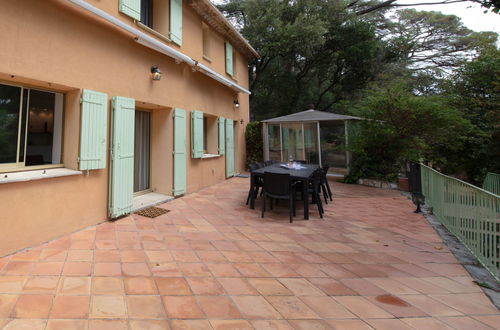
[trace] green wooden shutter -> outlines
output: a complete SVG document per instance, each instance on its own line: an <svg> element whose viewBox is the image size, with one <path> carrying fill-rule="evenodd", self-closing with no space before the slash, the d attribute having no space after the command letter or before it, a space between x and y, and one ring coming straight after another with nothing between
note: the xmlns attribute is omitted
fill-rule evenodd
<svg viewBox="0 0 500 330"><path fill-rule="evenodd" d="M225 120L223 117L219 117L218 122L218 132L219 136L218 141L218 149L219 155L224 155L225 153Z"/></svg>
<svg viewBox="0 0 500 330"><path fill-rule="evenodd" d="M173 115L174 117L174 146L173 150L174 166L173 195L176 196L184 194L186 190L186 113L183 109L176 108Z"/></svg>
<svg viewBox="0 0 500 330"><path fill-rule="evenodd" d="M79 169L81 170L104 169L106 166L106 152L107 130L107 119L108 99L107 94L84 89L82 93L81 105L80 140Z"/></svg>
<svg viewBox="0 0 500 330"><path fill-rule="evenodd" d="M232 76L234 71L233 70L233 49L232 45L228 42L225 42L225 49L226 69L226 73L227 73Z"/></svg>
<svg viewBox="0 0 500 330"><path fill-rule="evenodd" d="M226 149L226 177L228 178L234 176L234 148L233 125L233 121L228 119L225 120L226 145L225 147Z"/></svg>
<svg viewBox="0 0 500 330"><path fill-rule="evenodd" d="M170 0L170 39L178 45L182 45L182 0Z"/></svg>
<svg viewBox="0 0 500 330"><path fill-rule="evenodd" d="M112 104L111 152L110 173L109 202L109 214L111 218L132 212L133 198L134 159L134 144L135 100L123 97L112 97Z"/></svg>
<svg viewBox="0 0 500 330"><path fill-rule="evenodd" d="M129 16L138 21L140 21L141 15L141 0L119 0L119 11Z"/></svg>
<svg viewBox="0 0 500 330"><path fill-rule="evenodd" d="M192 158L202 158L204 153L203 146L204 133L203 130L203 112L195 110L191 112L191 144Z"/></svg>

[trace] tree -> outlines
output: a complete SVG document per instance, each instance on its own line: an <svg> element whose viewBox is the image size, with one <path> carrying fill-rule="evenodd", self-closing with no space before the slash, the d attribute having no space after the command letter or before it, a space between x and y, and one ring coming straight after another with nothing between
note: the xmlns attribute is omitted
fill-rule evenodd
<svg viewBox="0 0 500 330"><path fill-rule="evenodd" d="M447 104L444 98L437 96L417 96L412 93L411 87L404 78L393 82L383 87L378 86L368 91L363 101L357 105L353 111L354 115L365 118L359 125L358 133L353 137L350 149L353 153L353 163L347 181L355 181L360 177L376 178L386 180L394 180L405 162L409 160L423 160L432 163L436 166L441 168L447 164L449 155L455 155L464 149L466 138L474 129L470 122L464 118L461 113Z"/></svg>
<svg viewBox="0 0 500 330"><path fill-rule="evenodd" d="M414 9L403 9L395 12L388 23L380 32L387 43L387 51L394 61L403 63L406 67L416 71L430 70L435 74L443 73L459 66L466 60L471 58L482 49L490 47L497 42L497 34L493 32L474 32L466 28L462 23L459 17L452 15L447 15L437 12L418 11Z"/></svg>
<svg viewBox="0 0 500 330"><path fill-rule="evenodd" d="M366 14L397 7L402 7L426 5L450 4L463 2L464 3L468 2L477 3L486 9L486 11L490 10L495 13L500 13L500 0L450 0L434 1L430 0L422 2L415 1L414 3L399 3L395 0L376 1L370 0L366 1L354 0L347 5L347 7L353 9L357 15L364 15Z"/></svg>
<svg viewBox="0 0 500 330"><path fill-rule="evenodd" d="M496 48L490 48L483 51L477 59L466 63L453 75L449 81L443 84L444 94L449 101L450 105L460 110L464 115L477 129L477 134L470 136L467 141L467 149L463 157L463 165L468 176L471 180L480 183L484 174L488 171L500 173L500 50Z"/></svg>
<svg viewBox="0 0 500 330"><path fill-rule="evenodd" d="M281 1L277 0L231 0L226 3L218 6L239 28L241 32L262 56L250 64L250 87L252 94L250 99L253 119L260 119L305 110L309 104L314 104L319 110L329 110L338 101L350 97L363 87L375 74L381 61L382 44L375 34L376 30L372 24L345 10L343 3L336 0L318 1L314 0Z"/></svg>
<svg viewBox="0 0 500 330"><path fill-rule="evenodd" d="M246 150L246 164L247 166L252 163L257 163L263 161L263 148L262 127L262 123L258 122L249 122L246 128L245 134Z"/></svg>

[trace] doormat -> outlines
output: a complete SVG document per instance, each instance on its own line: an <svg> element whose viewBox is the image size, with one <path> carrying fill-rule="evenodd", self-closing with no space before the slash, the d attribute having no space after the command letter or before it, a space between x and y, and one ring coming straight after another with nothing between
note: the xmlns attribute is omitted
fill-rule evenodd
<svg viewBox="0 0 500 330"><path fill-rule="evenodd" d="M238 174L236 175L235 176L235 177L242 178L248 178L251 176L244 174Z"/></svg>
<svg viewBox="0 0 500 330"><path fill-rule="evenodd" d="M170 210L157 207L149 207L134 213L136 214L147 217L152 218L154 218L164 214L168 212L170 212Z"/></svg>

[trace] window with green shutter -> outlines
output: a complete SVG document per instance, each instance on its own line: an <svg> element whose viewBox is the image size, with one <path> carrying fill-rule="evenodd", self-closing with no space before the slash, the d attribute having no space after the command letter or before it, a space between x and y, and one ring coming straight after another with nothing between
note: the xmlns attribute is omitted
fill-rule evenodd
<svg viewBox="0 0 500 330"><path fill-rule="evenodd" d="M219 155L224 155L225 153L225 120L223 117L219 117L218 122L218 149Z"/></svg>
<svg viewBox="0 0 500 330"><path fill-rule="evenodd" d="M119 0L119 11L128 16L138 21L142 20L141 19L141 0Z"/></svg>
<svg viewBox="0 0 500 330"><path fill-rule="evenodd" d="M170 0L170 39L175 43L182 46L182 0Z"/></svg>
<svg viewBox="0 0 500 330"><path fill-rule="evenodd" d="M225 55L226 69L226 73L232 76L234 75L234 68L233 53L233 49L232 45L228 42L225 42Z"/></svg>
<svg viewBox="0 0 500 330"><path fill-rule="evenodd" d="M203 147L204 143L204 131L203 112L195 110L191 112L191 144L192 158L202 158L204 153Z"/></svg>
<svg viewBox="0 0 500 330"><path fill-rule="evenodd" d="M107 129L107 120L108 98L107 94L89 90L83 90L82 94L81 103L80 142L79 169L82 170L105 169L106 165Z"/></svg>
<svg viewBox="0 0 500 330"><path fill-rule="evenodd" d="M174 146L173 150L174 169L173 192L173 196L178 196L184 194L186 190L186 111L178 108L173 110L174 124Z"/></svg>

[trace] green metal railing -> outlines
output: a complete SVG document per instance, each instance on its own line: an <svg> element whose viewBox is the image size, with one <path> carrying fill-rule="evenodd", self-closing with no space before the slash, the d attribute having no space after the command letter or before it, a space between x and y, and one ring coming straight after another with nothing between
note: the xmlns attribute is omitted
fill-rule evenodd
<svg viewBox="0 0 500 330"><path fill-rule="evenodd" d="M483 183L483 189L493 193L497 195L500 195L500 174L489 172L486 176Z"/></svg>
<svg viewBox="0 0 500 330"><path fill-rule="evenodd" d="M422 191L425 197L425 203L432 208L433 213L443 225L463 243L492 274L500 282L500 196L494 194L452 177L447 176L421 163Z"/></svg>

